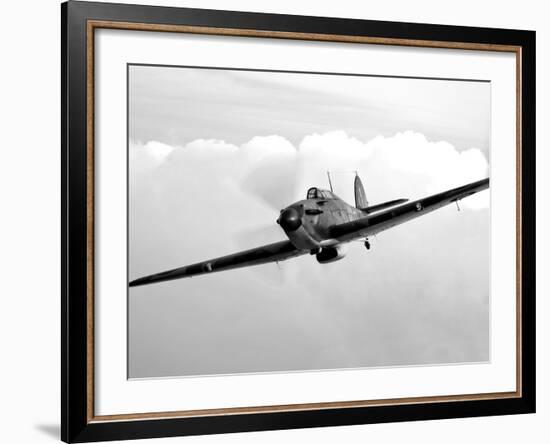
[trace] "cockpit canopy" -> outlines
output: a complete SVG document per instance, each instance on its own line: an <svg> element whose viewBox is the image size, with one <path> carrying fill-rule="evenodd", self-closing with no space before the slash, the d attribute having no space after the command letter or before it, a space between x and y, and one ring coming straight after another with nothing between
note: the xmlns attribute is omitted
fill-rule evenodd
<svg viewBox="0 0 550 444"><path fill-rule="evenodd" d="M327 190L322 190L315 187L313 187L308 190L306 199L335 199L335 197L333 193Z"/></svg>

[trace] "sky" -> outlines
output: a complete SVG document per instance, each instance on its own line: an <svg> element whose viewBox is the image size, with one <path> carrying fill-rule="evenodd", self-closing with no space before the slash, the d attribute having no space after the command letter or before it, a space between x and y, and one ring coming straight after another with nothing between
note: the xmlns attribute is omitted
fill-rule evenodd
<svg viewBox="0 0 550 444"><path fill-rule="evenodd" d="M379 135L387 137L405 129L411 129L423 134L431 141L446 140L460 151L474 146L488 155L490 119L490 87L488 82L441 81L421 79L376 78L363 76L307 75L296 73L253 72L229 70L168 68L133 66L130 74L131 104L130 134L133 140L142 142L157 141L174 146L182 146L197 139L217 139L240 145L256 136L281 135L296 146L308 134L344 130L351 136L366 141Z"/></svg>
<svg viewBox="0 0 550 444"><path fill-rule="evenodd" d="M360 174L371 204L399 198L419 198L488 176L490 139L490 83L476 82L164 67L131 65L129 72L129 272L131 279L285 239L285 234L275 223L280 209L304 197L308 186L328 187L325 171L331 170L335 194L352 204L354 170ZM452 205L373 237L369 252L358 242L352 244L344 260L322 266L310 254L288 261L129 289L129 377L140 378L407 365L426 365L488 361L489 357L489 299L490 221L489 192L462 200L460 210Z"/></svg>

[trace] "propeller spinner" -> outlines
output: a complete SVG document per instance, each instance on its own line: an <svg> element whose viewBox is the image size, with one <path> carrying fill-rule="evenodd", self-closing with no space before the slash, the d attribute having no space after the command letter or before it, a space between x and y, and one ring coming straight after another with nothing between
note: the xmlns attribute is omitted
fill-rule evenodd
<svg viewBox="0 0 550 444"><path fill-rule="evenodd" d="M301 214L299 210L294 207L289 207L281 211L279 218L277 219L277 223L287 232L296 231L302 224Z"/></svg>

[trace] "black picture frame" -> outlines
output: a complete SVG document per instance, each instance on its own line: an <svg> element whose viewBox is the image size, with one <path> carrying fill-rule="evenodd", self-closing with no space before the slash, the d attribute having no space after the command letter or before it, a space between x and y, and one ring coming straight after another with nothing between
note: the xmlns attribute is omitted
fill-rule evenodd
<svg viewBox="0 0 550 444"><path fill-rule="evenodd" d="M529 413L535 412L535 107L535 31L529 31L302 16L70 1L61 5L62 139L61 179L62 203L61 347L62 351L61 398L61 439L66 442L84 442L313 427ZM248 30L271 32L406 40L440 43L444 47L456 42L485 45L509 45L519 48L521 87L520 135L521 151L520 192L517 197L521 211L520 254L521 279L518 290L521 294L519 342L521 371L519 378L521 393L514 397L494 399L474 399L380 405L265 412L245 412L227 415L117 420L113 421L96 420L90 412L94 402L90 398L90 374L94 368L89 359L90 336L93 332L93 314L90 320L90 265L90 182L89 176L90 160L87 148L90 144L89 119L93 110L89 109L87 82L90 75L88 42L90 21L99 21Z"/></svg>

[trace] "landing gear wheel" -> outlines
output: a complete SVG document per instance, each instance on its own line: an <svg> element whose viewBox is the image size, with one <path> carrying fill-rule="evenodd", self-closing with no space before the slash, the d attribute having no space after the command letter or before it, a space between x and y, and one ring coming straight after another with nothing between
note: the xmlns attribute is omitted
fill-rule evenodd
<svg viewBox="0 0 550 444"><path fill-rule="evenodd" d="M367 240L365 240L364 244L367 250L369 250L371 246L369 241Z"/></svg>

